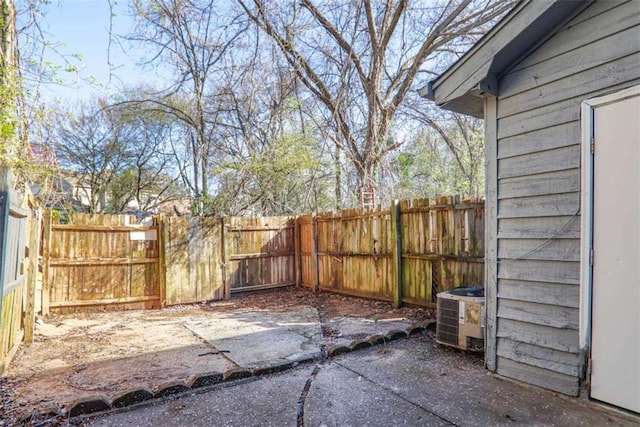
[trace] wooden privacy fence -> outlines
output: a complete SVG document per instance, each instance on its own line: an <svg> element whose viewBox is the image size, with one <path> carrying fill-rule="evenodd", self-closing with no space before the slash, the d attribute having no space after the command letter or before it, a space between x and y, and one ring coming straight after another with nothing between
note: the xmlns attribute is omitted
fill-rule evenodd
<svg viewBox="0 0 640 427"><path fill-rule="evenodd" d="M72 214L62 222L60 218L55 219L48 214L44 226L43 314L53 310L60 313L90 309L156 308L161 306L198 302L228 298L231 293L291 285L295 283L295 252L293 219L286 217L252 218L236 217L227 218L149 217L140 221L129 215L106 215Z"/></svg>
<svg viewBox="0 0 640 427"><path fill-rule="evenodd" d="M425 199L397 202L388 210L344 210L340 212L301 216L297 221L301 242L299 283L311 289L391 301L399 305L403 303L430 305L434 302L436 293L463 285L482 285L484 272L484 203L478 199L461 201L460 197L444 196L432 201Z"/></svg>
<svg viewBox="0 0 640 427"><path fill-rule="evenodd" d="M296 217L231 217L223 218L149 217L140 224L134 216L73 214L66 225L48 215L44 228L44 267L43 312L53 309L59 312L71 311L81 307L106 308L148 308L229 298L232 293L299 284L317 291L325 291L404 303L431 305L437 292L463 285L481 285L483 278L483 211L483 202L446 196L431 202L427 199L397 202L388 210L349 210Z"/></svg>
<svg viewBox="0 0 640 427"><path fill-rule="evenodd" d="M43 255L44 259L42 312L46 315L51 308L61 313L75 311L79 307L90 307L102 309L139 308L155 308L161 306L164 275L161 271L160 247L158 237L160 233L157 218L148 218L140 224L133 215L103 215L73 214L63 223L60 218L53 218L50 214L45 216L43 237L44 241Z"/></svg>
<svg viewBox="0 0 640 427"><path fill-rule="evenodd" d="M266 217L256 218L240 217L218 218L200 218L170 217L163 221L163 240L165 249L166 269L166 304L170 305L228 298L232 293L291 285L295 283L294 249L294 220L288 217Z"/></svg>
<svg viewBox="0 0 640 427"><path fill-rule="evenodd" d="M18 196L11 187L11 172L6 168L0 168L0 375L4 370L5 366L15 353L19 344L23 339L28 342L33 341L33 335L35 316L34 307L40 227L38 216L33 215L31 210L27 209L23 198Z"/></svg>

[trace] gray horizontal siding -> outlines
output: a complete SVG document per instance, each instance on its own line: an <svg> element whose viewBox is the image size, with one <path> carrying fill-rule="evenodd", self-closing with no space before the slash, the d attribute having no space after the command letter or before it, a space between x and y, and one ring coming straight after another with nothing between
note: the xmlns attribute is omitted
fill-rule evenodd
<svg viewBox="0 0 640 427"><path fill-rule="evenodd" d="M580 104L584 100L615 92L640 84L640 75L635 78L590 92L586 92L573 98L552 104L542 106L536 109L527 111L500 119L498 129L498 138L501 139L539 130L548 127L565 124L580 120ZM638 67L635 67L635 74L637 75Z"/></svg>
<svg viewBox="0 0 640 427"><path fill-rule="evenodd" d="M498 218L534 217L543 216L564 216L577 214L580 206L580 196L578 192L553 194L537 196L516 198L500 199L498 205Z"/></svg>
<svg viewBox="0 0 640 427"><path fill-rule="evenodd" d="M571 51L547 60L543 63L511 73L501 80L501 96L509 98L526 91L538 88L562 80L568 76L575 75L579 76L587 70L592 70L616 60L637 53L637 44L636 40L640 39L640 26L637 25L625 28L614 34L609 34L605 37ZM500 113L508 114L507 109L511 107L511 101L505 105L501 105Z"/></svg>
<svg viewBox="0 0 640 427"><path fill-rule="evenodd" d="M498 239L516 238L529 239L545 239L580 238L580 216L568 216L550 217L518 218L508 218L500 219L498 223Z"/></svg>
<svg viewBox="0 0 640 427"><path fill-rule="evenodd" d="M503 338L498 341L497 352L498 356L509 359L515 362L522 363L567 375L577 377L579 374L579 356L575 353L569 353Z"/></svg>
<svg viewBox="0 0 640 427"><path fill-rule="evenodd" d="M554 239L550 240L546 239L502 239L499 246L498 255L500 259L524 259L538 260L574 261L578 262L580 257L579 239Z"/></svg>
<svg viewBox="0 0 640 427"><path fill-rule="evenodd" d="M637 24L640 11L637 0L629 0L625 1L598 1L576 17L561 29L540 48L533 52L511 69L511 74L528 67L533 67L540 63L578 48L596 40L603 38Z"/></svg>
<svg viewBox="0 0 640 427"><path fill-rule="evenodd" d="M577 376L561 374L526 363L520 363L508 358L498 356L497 365L497 371L502 375L535 385L563 393L572 396L577 396L579 393L579 381ZM553 365L549 360L547 366ZM502 341L499 338L498 342Z"/></svg>
<svg viewBox="0 0 640 427"><path fill-rule="evenodd" d="M557 328L503 318L499 318L498 323L497 334L498 338L508 338L514 341L526 343L560 351L571 353L578 353L578 335L577 330Z"/></svg>
<svg viewBox="0 0 640 427"><path fill-rule="evenodd" d="M498 179L538 174L540 173L577 168L580 166L580 144L574 144L568 146L502 159L498 162Z"/></svg>
<svg viewBox="0 0 640 427"><path fill-rule="evenodd" d="M570 169L517 177L501 179L498 186L498 191L502 198L512 198L575 192L580 192L580 171L577 166L576 168Z"/></svg>
<svg viewBox="0 0 640 427"><path fill-rule="evenodd" d="M508 117L499 119L498 134L498 142L502 139L540 130L549 127L574 122L579 120L579 107L582 97L549 105L543 108L512 115ZM536 141L530 140L530 145Z"/></svg>
<svg viewBox="0 0 640 427"><path fill-rule="evenodd" d="M579 122L575 121L570 122L535 130L529 133L522 134L507 138L501 138L498 143L498 159L528 154L540 151L544 151L576 144L580 139L580 127ZM531 144L531 141L536 141L536 144Z"/></svg>
<svg viewBox="0 0 640 427"><path fill-rule="evenodd" d="M519 280L515 280L501 279L498 294L501 303L503 299L518 300L544 304L548 304L565 307L579 308L579 286L559 283L548 283Z"/></svg>
<svg viewBox="0 0 640 427"><path fill-rule="evenodd" d="M551 261L529 260L514 260L500 259L498 269L498 279L507 279L542 282L549 283L559 283L571 285L579 285L579 263L575 262Z"/></svg>
<svg viewBox="0 0 640 427"><path fill-rule="evenodd" d="M598 66L545 85L539 85L528 91L501 100L498 111L499 117L506 117L520 112L532 110L557 102L581 96L586 93L596 92L602 88L611 86L633 80L637 77L637 71L640 60L640 51ZM628 35L629 40L633 39L640 40L640 27L634 27L633 34ZM627 41L627 45L636 43Z"/></svg>
<svg viewBox="0 0 640 427"><path fill-rule="evenodd" d="M498 317L501 319L509 319L544 326L555 328L578 330L579 325L578 312L577 308L563 307L552 304L543 304L524 301L505 299L501 299L498 309Z"/></svg>
<svg viewBox="0 0 640 427"><path fill-rule="evenodd" d="M623 89L640 83L640 2L595 2L499 79L497 142L498 194L497 315L497 373L571 395L578 395L580 370L578 337L579 319L580 243L580 103L586 99Z"/></svg>

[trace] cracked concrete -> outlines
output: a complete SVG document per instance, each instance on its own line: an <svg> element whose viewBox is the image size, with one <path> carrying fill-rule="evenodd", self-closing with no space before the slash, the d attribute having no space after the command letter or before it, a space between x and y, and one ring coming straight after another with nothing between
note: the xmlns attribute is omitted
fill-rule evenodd
<svg viewBox="0 0 640 427"><path fill-rule="evenodd" d="M570 425L637 425L639 419L615 415L575 399L567 399L534 387L527 387L486 375L481 358L434 345L432 333L418 327L418 334L405 339L415 323L386 311L384 319L370 314L359 317L340 315L327 316L307 304L288 304L286 308L206 310L201 307L184 307L159 311L112 313L54 317L36 330L36 343L22 348L3 381L19 409L11 413L14 420L22 413L26 421L29 411L36 411L30 421L53 424L78 413L77 422L108 426L129 425L297 425L322 426L355 425L490 425L515 424ZM117 411L100 418L88 419L85 414L106 409Z"/></svg>
<svg viewBox="0 0 640 427"><path fill-rule="evenodd" d="M183 322L186 327L220 351L224 351L226 356L240 367L253 367L263 365L281 360L297 360L319 357L322 334L318 313L314 308L306 306L298 306L286 312L248 311L241 311L230 313L212 313L205 318Z"/></svg>
<svg viewBox="0 0 640 427"><path fill-rule="evenodd" d="M611 412L599 406L576 399L563 397L551 392L505 380L487 374L480 357L437 346L430 334L393 342L340 356L315 365L305 365L277 374L258 377L253 381L220 386L201 394L187 394L177 399L157 401L143 407L84 420L88 426L209 426L213 425L270 426L437 426L541 425L550 426L637 426L638 418Z"/></svg>
<svg viewBox="0 0 640 427"><path fill-rule="evenodd" d="M347 346L343 351L352 351L355 347L348 347L355 340L386 333L393 329L406 327L412 323L406 320L381 321L345 316L326 319L328 325L322 325L317 308L306 305L294 305L282 310L243 309L218 312L195 307L172 310L82 314L75 316L55 316L36 328L36 341L32 344L23 346L9 368L6 379L11 388L12 404L19 408L14 412L40 411L53 407L63 411L80 411L83 407L100 408L128 393L135 397L136 390L145 390L144 397L149 393L159 396L187 389L195 381L206 382L218 375L225 380L251 375L261 375L286 369L297 363L318 360L326 356L328 346L343 344ZM332 328L333 334L323 337L323 326Z"/></svg>

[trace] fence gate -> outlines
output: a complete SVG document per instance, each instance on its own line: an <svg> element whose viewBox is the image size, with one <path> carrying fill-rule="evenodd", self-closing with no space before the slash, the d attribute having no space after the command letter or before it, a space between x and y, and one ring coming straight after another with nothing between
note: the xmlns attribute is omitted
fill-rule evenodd
<svg viewBox="0 0 640 427"><path fill-rule="evenodd" d="M223 271L224 267L222 245L222 219L210 217L168 217L163 220L163 238L165 251L166 285L166 305L172 305L224 299L228 293L225 285Z"/></svg>
<svg viewBox="0 0 640 427"><path fill-rule="evenodd" d="M60 312L71 312L81 307L104 309L143 308L159 308L161 304L161 292L163 276L160 272L159 230L156 217L148 217L141 221L131 215L107 215L73 214L68 219L54 218L49 213L45 220L44 255L43 314L51 309Z"/></svg>
<svg viewBox="0 0 640 427"><path fill-rule="evenodd" d="M274 217L256 218L232 217L225 218L224 231L224 239L226 258L225 276L231 293L271 288L295 284L295 260L294 219L287 217Z"/></svg>
<svg viewBox="0 0 640 427"><path fill-rule="evenodd" d="M11 172L5 168L0 168L0 322L0 373L6 357L22 339L22 324L23 302L27 275L24 263L27 243L27 224L29 212L19 207L19 199L11 187Z"/></svg>

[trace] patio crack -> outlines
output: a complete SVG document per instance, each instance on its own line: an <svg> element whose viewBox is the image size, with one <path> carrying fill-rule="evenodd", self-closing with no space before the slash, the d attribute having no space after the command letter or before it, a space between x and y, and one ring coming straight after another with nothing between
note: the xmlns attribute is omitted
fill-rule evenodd
<svg viewBox="0 0 640 427"><path fill-rule="evenodd" d="M331 362L355 374L369 382L381 388L385 391L391 394L407 403L416 407L438 418L448 424L454 426L459 426L456 423L437 413L432 410L421 405L408 399L402 395L391 388L379 383L357 371L338 362L334 361Z"/></svg>
<svg viewBox="0 0 640 427"><path fill-rule="evenodd" d="M199 354L199 356L210 355L221 355L224 359L228 361L236 367L242 367L230 357L226 354L230 351L226 350L219 349L215 346L209 341L200 335L194 330L189 327L186 323L182 323L182 326L194 335L198 339L208 347L212 349L212 351Z"/></svg>
<svg viewBox="0 0 640 427"><path fill-rule="evenodd" d="M318 363L307 379L297 403L297 427L304 427L304 408L306 399L312 383L321 369L321 363Z"/></svg>

